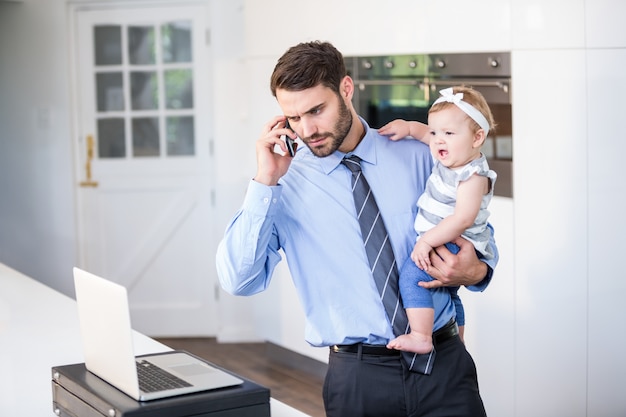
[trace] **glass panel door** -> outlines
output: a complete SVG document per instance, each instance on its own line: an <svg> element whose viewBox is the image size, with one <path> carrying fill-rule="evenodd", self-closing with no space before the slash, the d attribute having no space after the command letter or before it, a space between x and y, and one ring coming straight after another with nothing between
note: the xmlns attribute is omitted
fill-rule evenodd
<svg viewBox="0 0 626 417"><path fill-rule="evenodd" d="M190 20L168 20L145 24L93 25L94 53L94 71L97 107L96 140L98 144L96 157L102 159L127 158L143 158L192 156L196 153L194 93L194 69L192 39L192 24Z"/></svg>
<svg viewBox="0 0 626 417"><path fill-rule="evenodd" d="M70 9L76 11L76 74L75 81L78 139L76 152L78 232L77 247L80 267L118 282L127 288L134 327L147 334L216 335L217 302L212 296L217 280L214 262L205 254L216 232L214 203L212 199L213 177L212 157L209 144L212 118L210 49L206 42L207 5L184 5L174 1L168 4L160 1L154 8L146 1L139 7L123 7L123 2L110 2L116 5L71 4Z"/></svg>

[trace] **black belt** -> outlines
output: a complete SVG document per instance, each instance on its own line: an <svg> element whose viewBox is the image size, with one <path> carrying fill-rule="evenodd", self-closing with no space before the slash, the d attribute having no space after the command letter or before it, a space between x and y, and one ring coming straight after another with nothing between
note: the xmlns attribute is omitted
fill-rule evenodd
<svg viewBox="0 0 626 417"><path fill-rule="evenodd" d="M343 345L334 345L330 347L331 351L336 352L349 353L358 354L360 349L362 355L383 356L400 356L401 352L398 350L391 349L387 349L384 345L376 345L361 343L355 343L357 344Z"/></svg>
<svg viewBox="0 0 626 417"><path fill-rule="evenodd" d="M351 353L356 354L360 351L363 355L386 356L399 356L401 351L393 349L388 349L383 345L374 345L362 343L355 343L357 344L343 345L334 345L330 347L331 351L336 352ZM455 320L451 319L447 324L433 333L433 342L435 346L441 344L450 339L458 335L458 327Z"/></svg>

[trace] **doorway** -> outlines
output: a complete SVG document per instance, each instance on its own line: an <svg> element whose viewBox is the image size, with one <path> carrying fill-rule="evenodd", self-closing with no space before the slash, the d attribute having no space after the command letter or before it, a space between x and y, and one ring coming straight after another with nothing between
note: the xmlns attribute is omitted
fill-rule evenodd
<svg viewBox="0 0 626 417"><path fill-rule="evenodd" d="M124 285L128 289L133 327L143 333L155 336L215 335L217 328L216 272L209 239L214 233L214 214L211 139L212 124L210 72L210 46L207 40L207 7L203 5L165 5L162 1L153 7L144 3L130 7L121 7L118 1L115 7L76 5L70 11L73 24L75 123L77 135L74 148L77 181L76 191L79 267Z"/></svg>

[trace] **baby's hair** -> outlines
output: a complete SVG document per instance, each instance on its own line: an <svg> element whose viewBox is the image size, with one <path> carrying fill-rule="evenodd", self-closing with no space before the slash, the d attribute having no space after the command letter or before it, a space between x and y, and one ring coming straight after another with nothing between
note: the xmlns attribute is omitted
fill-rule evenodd
<svg viewBox="0 0 626 417"><path fill-rule="evenodd" d="M491 111L483 95L478 91L468 86L461 85L453 87L453 94L462 93L463 95L462 100L474 107L484 116L489 124L489 133L495 132L496 125ZM455 103L443 101L432 106L429 110L429 114L448 108L455 105ZM473 119L468 116L468 118L471 122L474 132L478 131L481 127Z"/></svg>

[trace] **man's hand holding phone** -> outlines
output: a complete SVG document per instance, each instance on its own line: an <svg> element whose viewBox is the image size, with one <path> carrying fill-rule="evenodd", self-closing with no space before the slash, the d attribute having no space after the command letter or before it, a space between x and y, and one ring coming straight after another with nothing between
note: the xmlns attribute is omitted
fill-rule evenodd
<svg viewBox="0 0 626 417"><path fill-rule="evenodd" d="M296 136L294 131L289 127L287 119L283 116L276 116L270 122L266 124L261 138L257 142L256 146L257 160L257 173L254 178L255 181L268 185L276 185L281 177L286 173L297 148L297 144L292 136ZM286 153L283 155L274 151L276 144Z"/></svg>

